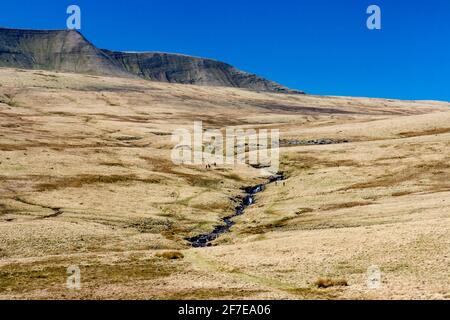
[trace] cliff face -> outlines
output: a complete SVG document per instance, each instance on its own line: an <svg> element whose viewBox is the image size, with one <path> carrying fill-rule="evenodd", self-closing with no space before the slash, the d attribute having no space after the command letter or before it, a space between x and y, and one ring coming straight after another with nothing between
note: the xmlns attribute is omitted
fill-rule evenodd
<svg viewBox="0 0 450 320"><path fill-rule="evenodd" d="M142 53L116 52L104 50L103 52L113 59L129 72L138 76L146 79L166 82L203 85L222 86L244 88L261 91L268 91L284 93L300 93L284 87L276 83L246 72L241 71L228 64L219 61L177 54L173 54L152 52Z"/></svg>
<svg viewBox="0 0 450 320"><path fill-rule="evenodd" d="M75 31L55 31L0 29L0 67L11 67L29 69L39 69L100 75L125 76L131 76L123 70L112 60L88 41L79 33Z"/></svg>
<svg viewBox="0 0 450 320"><path fill-rule="evenodd" d="M284 93L303 93L298 91L289 89L276 83L246 72L241 71L228 64L214 60L175 54L151 52L140 53L118 52L103 50L97 48L76 31L21 30L0 28L0 67L8 67L28 69L39 69L68 72L125 77L138 77L150 80L175 83L202 85L236 87L254 90Z"/></svg>

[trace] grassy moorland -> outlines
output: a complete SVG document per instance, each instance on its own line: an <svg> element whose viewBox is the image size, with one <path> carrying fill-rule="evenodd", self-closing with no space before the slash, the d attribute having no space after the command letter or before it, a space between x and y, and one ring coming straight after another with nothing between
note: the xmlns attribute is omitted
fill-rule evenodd
<svg viewBox="0 0 450 320"><path fill-rule="evenodd" d="M236 89L167 84L146 81L48 72L0 69L0 298L43 299L53 298L98 299L128 298L147 299L258 298L311 299L450 298L450 148L450 105L446 103L259 93ZM281 167L287 178L284 184L273 184L256 197L257 203L235 220L236 225L209 248L192 249L185 238L209 231L234 210L234 199L244 194L240 188L264 181L258 170L249 166L175 166L169 158L172 150L171 133L178 128L191 128L194 121L202 120L205 128L278 128L282 134ZM66 289L66 268L77 264L81 270L82 289L77 291ZM382 286L375 290L367 289L367 268L375 264L382 270ZM299 145L288 142L327 139L349 142L326 145Z"/></svg>

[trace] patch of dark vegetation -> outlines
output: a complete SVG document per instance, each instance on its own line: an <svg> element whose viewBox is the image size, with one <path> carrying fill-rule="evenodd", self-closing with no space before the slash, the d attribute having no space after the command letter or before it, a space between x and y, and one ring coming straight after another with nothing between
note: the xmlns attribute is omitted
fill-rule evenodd
<svg viewBox="0 0 450 320"><path fill-rule="evenodd" d="M56 115L66 117L70 117L77 116L77 114L68 112L60 111L54 111L56 112L51 112L52 115Z"/></svg>
<svg viewBox="0 0 450 320"><path fill-rule="evenodd" d="M83 85L82 87L78 88L74 88L75 90L87 92L104 92L123 93L127 93L131 92L138 93L145 93L147 89L142 87L129 85L123 86L118 85L116 86L98 84L96 85Z"/></svg>
<svg viewBox="0 0 450 320"><path fill-rule="evenodd" d="M50 179L55 181L40 183L37 187L37 191L48 191L66 188L80 188L85 185L101 183L108 184L126 182L134 181L137 179L135 175L112 175L108 176L94 175L85 174L85 175L74 176L68 177Z"/></svg>
<svg viewBox="0 0 450 320"><path fill-rule="evenodd" d="M450 133L450 128L435 128L433 129L426 130L422 131L412 131L399 133L399 134L402 138L406 138L423 136L436 135L441 134Z"/></svg>
<svg viewBox="0 0 450 320"><path fill-rule="evenodd" d="M142 233L148 233L159 234L163 232L172 230L173 226L173 222L171 220L167 219L166 219L145 218L130 224L126 227L135 229Z"/></svg>
<svg viewBox="0 0 450 320"><path fill-rule="evenodd" d="M21 126L20 124L12 123L8 123L6 124L2 124L1 127L6 128L12 128L12 129L16 128L20 128Z"/></svg>
<svg viewBox="0 0 450 320"><path fill-rule="evenodd" d="M395 197L399 197L409 195L415 193L411 191L399 191L401 192L396 192L392 193L392 196Z"/></svg>
<svg viewBox="0 0 450 320"><path fill-rule="evenodd" d="M177 251L165 251L167 252L158 253L154 256L162 258L169 260L176 260L183 259L184 257L184 256L181 252Z"/></svg>
<svg viewBox="0 0 450 320"><path fill-rule="evenodd" d="M272 231L276 229L280 229L286 227L290 221L297 217L284 217L268 223L248 227L241 231L242 234L264 234L268 232Z"/></svg>
<svg viewBox="0 0 450 320"><path fill-rule="evenodd" d="M357 201L353 202L348 202L331 204L324 206L320 207L320 210L327 211L356 207L365 206L370 205L375 203L372 202Z"/></svg>
<svg viewBox="0 0 450 320"><path fill-rule="evenodd" d="M5 104L11 107L18 107L20 106L18 102L15 99L15 94L9 93L5 93L2 95L0 95L0 104Z"/></svg>
<svg viewBox="0 0 450 320"><path fill-rule="evenodd" d="M273 103L267 103L263 104L259 103L258 104L254 104L254 106L260 108L268 110L277 111L282 111L294 113L309 114L337 114L341 115L346 114L365 114L365 113L350 111L343 110L323 107L323 108L314 107L310 107L297 105L279 104Z"/></svg>
<svg viewBox="0 0 450 320"><path fill-rule="evenodd" d="M332 287L344 287L348 286L348 281L344 279L323 278L322 278L320 278L316 280L314 284L319 288L324 289Z"/></svg>
<svg viewBox="0 0 450 320"><path fill-rule="evenodd" d="M314 209L310 208L300 208L294 213L297 215L302 215L306 213L309 213L314 212Z"/></svg>
<svg viewBox="0 0 450 320"><path fill-rule="evenodd" d="M142 137L130 136L119 136L121 137L117 137L116 140L121 141L136 141L144 139Z"/></svg>
<svg viewBox="0 0 450 320"><path fill-rule="evenodd" d="M243 180L240 176L234 173L228 173L230 174L225 174L223 175L225 178L240 182L241 181Z"/></svg>
<svg viewBox="0 0 450 320"><path fill-rule="evenodd" d="M287 146L308 145L325 145L338 144L349 143L350 141L346 139L335 139L321 138L323 139L302 140L298 140L294 139L290 140L284 139L280 140L280 145L283 146Z"/></svg>
<svg viewBox="0 0 450 320"><path fill-rule="evenodd" d="M141 116L135 115L137 116L129 115L118 115L103 113L94 113L90 115L100 117L107 120L116 121L123 123L129 122L132 123L143 123L148 124L153 119L147 116Z"/></svg>
<svg viewBox="0 0 450 320"><path fill-rule="evenodd" d="M60 208L51 208L54 212L52 214L44 216L41 218L39 219L45 219L54 218L59 216L63 214L65 212Z"/></svg>
<svg viewBox="0 0 450 320"><path fill-rule="evenodd" d="M175 173L174 170L174 166L175 166L170 160L157 158L145 156L141 156L140 159L145 161L152 166L152 170L162 173Z"/></svg>
<svg viewBox="0 0 450 320"><path fill-rule="evenodd" d="M45 191L49 191L67 188L80 188L86 185L97 184L104 184L127 183L133 182L152 183L160 183L161 179L156 177L150 178L140 178L133 174L129 175L94 175L84 174L82 175L65 177L61 178L53 177L47 177L48 182L41 182L36 186L36 190L41 192Z"/></svg>
<svg viewBox="0 0 450 320"><path fill-rule="evenodd" d="M19 210L13 209L11 208L6 205L7 204L0 203L0 216L3 215L14 213L18 211Z"/></svg>
<svg viewBox="0 0 450 320"><path fill-rule="evenodd" d="M20 106L17 101L11 99L11 100L6 101L5 103L9 106L15 108Z"/></svg>
<svg viewBox="0 0 450 320"><path fill-rule="evenodd" d="M270 165L266 165L258 163L259 164L250 164L251 167L255 169L259 169L270 168Z"/></svg>
<svg viewBox="0 0 450 320"><path fill-rule="evenodd" d="M33 75L42 76L42 77L51 78L59 78L55 75L51 74L47 74L40 72L34 72Z"/></svg>
<svg viewBox="0 0 450 320"><path fill-rule="evenodd" d="M98 163L103 166L114 167L127 167L121 162L100 162L102 163Z"/></svg>
<svg viewBox="0 0 450 320"><path fill-rule="evenodd" d="M158 136L171 136L172 134L173 133L165 132L151 132L151 134Z"/></svg>
<svg viewBox="0 0 450 320"><path fill-rule="evenodd" d="M181 176L192 186L206 188L212 189L216 189L220 187L220 184L221 180L219 179L203 177L198 175L192 174L184 174L176 173Z"/></svg>

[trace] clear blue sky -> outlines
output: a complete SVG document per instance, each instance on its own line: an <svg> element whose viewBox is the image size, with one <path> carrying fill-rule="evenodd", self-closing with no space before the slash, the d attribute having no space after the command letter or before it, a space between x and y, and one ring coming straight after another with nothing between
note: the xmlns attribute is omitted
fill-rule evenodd
<svg viewBox="0 0 450 320"><path fill-rule="evenodd" d="M289 86L314 94L361 96L412 99L432 99L450 101L450 0L280 0L276 1L256 0L127 0L123 1L91 0L2 0L0 4L0 26L23 28L50 29L64 29L66 25L66 9L69 4L78 4L82 11L82 33L97 46L115 50L176 52L218 59ZM382 8L382 31L371 31L366 28L366 8L373 3Z"/></svg>

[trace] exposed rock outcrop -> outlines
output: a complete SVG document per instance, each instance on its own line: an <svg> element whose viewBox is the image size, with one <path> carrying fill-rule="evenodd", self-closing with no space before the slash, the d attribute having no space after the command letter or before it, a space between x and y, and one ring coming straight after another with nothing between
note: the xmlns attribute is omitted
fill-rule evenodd
<svg viewBox="0 0 450 320"><path fill-rule="evenodd" d="M292 90L272 81L263 78L256 75L241 71L228 64L215 60L176 54L153 52L117 52L99 49L92 44L77 31L59 30L27 30L0 28L0 67L8 67L28 69L41 69L46 70L123 77L138 77L150 80L174 83L234 87L260 91L283 93L303 93L296 90Z"/></svg>
<svg viewBox="0 0 450 320"><path fill-rule="evenodd" d="M222 86L244 88L261 91L268 91L284 93L301 93L287 88L276 83L246 72L241 71L228 64L215 60L195 57L178 54L174 54L154 52L139 53L129 52L115 52L103 50L104 53L120 64L129 72L140 77L147 79L165 82L203 85Z"/></svg>
<svg viewBox="0 0 450 320"><path fill-rule="evenodd" d="M40 69L56 71L93 74L98 75L127 76L131 76L128 72L124 71L118 64L102 51L98 49L87 40L79 33L75 31L20 30L2 28L0 31L0 67L11 67L27 69Z"/></svg>

